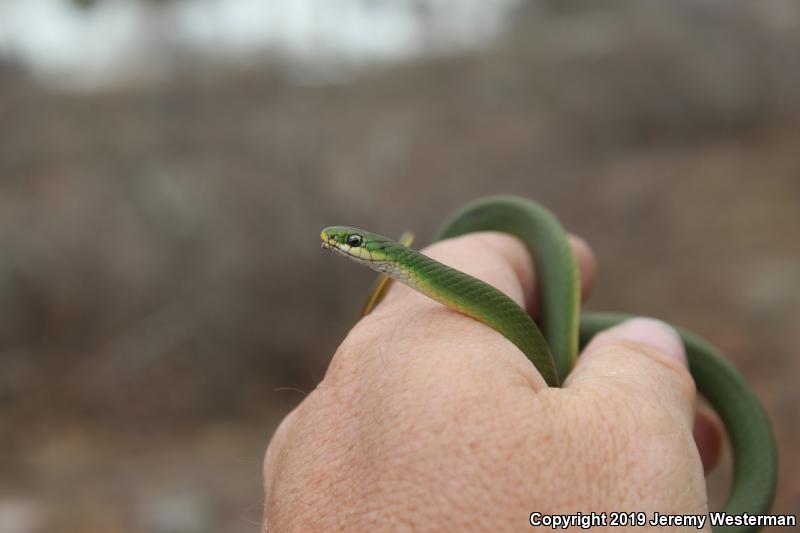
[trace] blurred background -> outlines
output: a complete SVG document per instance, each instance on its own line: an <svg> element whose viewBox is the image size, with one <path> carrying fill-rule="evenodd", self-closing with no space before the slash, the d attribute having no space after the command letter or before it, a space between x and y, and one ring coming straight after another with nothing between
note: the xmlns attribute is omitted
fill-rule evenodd
<svg viewBox="0 0 800 533"><path fill-rule="evenodd" d="M373 276L319 251L318 230L327 224L352 224L390 235L412 228L424 243L444 217L466 201L487 193L516 193L537 199L554 210L568 228L591 242L599 260L599 281L588 307L653 315L696 330L720 347L752 383L775 424L782 460L776 512L799 512L800 492L798 361L800 173L800 6L791 0L634 2L479 0L0 0L0 532L256 532L262 512L261 458L277 422L320 381L332 353L353 322ZM729 463L709 477L713 506L723 501L730 473Z"/></svg>

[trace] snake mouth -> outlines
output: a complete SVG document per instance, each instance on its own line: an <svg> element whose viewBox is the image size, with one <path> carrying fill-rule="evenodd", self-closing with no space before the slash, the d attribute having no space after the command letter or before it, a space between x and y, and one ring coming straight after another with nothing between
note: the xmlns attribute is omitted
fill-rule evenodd
<svg viewBox="0 0 800 533"><path fill-rule="evenodd" d="M341 255L355 262L366 265L374 270L385 272L386 268L385 266L386 262L383 258L376 258L368 251L359 247L354 248L339 242L333 238L329 238L321 242L321 248L335 254Z"/></svg>
<svg viewBox="0 0 800 533"><path fill-rule="evenodd" d="M333 253L350 256L333 243L329 242L321 242L321 248L330 252Z"/></svg>
<svg viewBox="0 0 800 533"><path fill-rule="evenodd" d="M330 252L338 254L354 260L358 260L361 258L353 255L348 250L343 249L339 243L335 239L331 237L321 243L321 248Z"/></svg>
<svg viewBox="0 0 800 533"><path fill-rule="evenodd" d="M320 235L321 240L322 240L321 244L321 248L325 250L343 252L337 247L337 242L334 237L330 237L324 229Z"/></svg>
<svg viewBox="0 0 800 533"><path fill-rule="evenodd" d="M332 252L336 252L342 254L346 254L346 252L339 247L337 242L334 238L330 237L324 239L320 244L321 248Z"/></svg>
<svg viewBox="0 0 800 533"><path fill-rule="evenodd" d="M350 259L357 260L361 260L360 257L352 254L347 250L342 249L337 243L329 242L321 242L321 248L330 252L337 254L342 255Z"/></svg>

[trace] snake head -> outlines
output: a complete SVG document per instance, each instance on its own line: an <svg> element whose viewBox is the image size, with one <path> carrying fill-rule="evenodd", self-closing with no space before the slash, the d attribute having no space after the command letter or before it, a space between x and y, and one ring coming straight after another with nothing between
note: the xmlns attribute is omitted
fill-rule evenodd
<svg viewBox="0 0 800 533"><path fill-rule="evenodd" d="M390 260L394 247L400 246L389 238L356 228L341 226L328 226L320 233L322 248L344 255L355 261L368 264L371 268L380 270L381 265L385 264Z"/></svg>

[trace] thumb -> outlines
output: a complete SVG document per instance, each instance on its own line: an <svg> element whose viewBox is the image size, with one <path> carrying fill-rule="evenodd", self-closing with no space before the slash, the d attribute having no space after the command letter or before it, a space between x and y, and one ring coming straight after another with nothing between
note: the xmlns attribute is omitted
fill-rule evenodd
<svg viewBox="0 0 800 533"><path fill-rule="evenodd" d="M565 387L577 390L582 388L603 389L626 395L628 400L634 402L656 402L675 414L691 428L694 418L695 384L688 370L687 357L682 343L676 331L666 323L649 318L633 318L596 335L587 346L565 383Z"/></svg>

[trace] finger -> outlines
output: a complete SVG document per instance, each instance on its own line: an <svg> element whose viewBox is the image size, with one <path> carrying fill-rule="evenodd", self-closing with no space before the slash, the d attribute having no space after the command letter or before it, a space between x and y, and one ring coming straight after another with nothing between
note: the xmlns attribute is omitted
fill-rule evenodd
<svg viewBox="0 0 800 533"><path fill-rule="evenodd" d="M696 414L693 434L701 459L706 474L712 471L718 463L721 455L722 443L722 424L716 413L704 407L698 407Z"/></svg>
<svg viewBox="0 0 800 533"><path fill-rule="evenodd" d="M635 318L596 335L585 349L564 385L569 388L607 387L622 394L628 393L628 398L633 402L638 401L656 403L679 417L690 429L693 425L694 413L695 387L688 369L686 354L680 338L673 328L661 321L644 318Z"/></svg>

